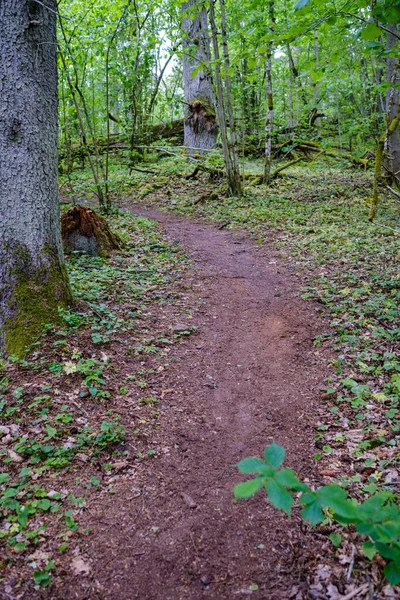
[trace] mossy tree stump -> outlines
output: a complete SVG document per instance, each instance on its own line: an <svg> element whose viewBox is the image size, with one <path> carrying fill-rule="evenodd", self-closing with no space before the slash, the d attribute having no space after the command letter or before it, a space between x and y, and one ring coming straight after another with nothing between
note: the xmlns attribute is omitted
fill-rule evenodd
<svg viewBox="0 0 400 600"><path fill-rule="evenodd" d="M111 231L106 220L92 209L84 207L80 205L76 205L68 210L62 215L61 222L62 238L65 252L78 251L94 256L99 256L106 257L110 255L111 251L122 247L122 242L118 236Z"/></svg>

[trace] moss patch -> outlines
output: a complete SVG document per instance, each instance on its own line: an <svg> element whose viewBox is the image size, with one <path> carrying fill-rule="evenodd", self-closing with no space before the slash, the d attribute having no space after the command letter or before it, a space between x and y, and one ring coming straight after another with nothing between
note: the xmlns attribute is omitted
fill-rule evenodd
<svg viewBox="0 0 400 600"><path fill-rule="evenodd" d="M12 273L15 283L14 289L8 302L10 316L6 319L4 327L5 333L5 346L6 352L20 357L24 354L26 347L39 336L44 323L57 322L59 318L58 311L59 306L66 306L72 303L72 295L69 285L65 266L59 264L58 256L53 249L45 248L45 260L42 266L38 268L32 268L29 252L26 248L19 246L13 250L17 255Z"/></svg>
<svg viewBox="0 0 400 600"><path fill-rule="evenodd" d="M149 183L146 184L142 187L141 188L139 192L139 196L142 198L150 194L156 190L169 185L169 179L166 177L160 177L156 179L155 179Z"/></svg>

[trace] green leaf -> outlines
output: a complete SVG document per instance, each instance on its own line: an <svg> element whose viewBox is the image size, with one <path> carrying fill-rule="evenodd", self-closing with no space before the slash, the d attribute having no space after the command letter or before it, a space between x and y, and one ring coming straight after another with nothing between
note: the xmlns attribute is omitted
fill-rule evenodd
<svg viewBox="0 0 400 600"><path fill-rule="evenodd" d="M336 532L332 532L329 536L329 538L335 548L338 548L341 544L342 539L340 533Z"/></svg>
<svg viewBox="0 0 400 600"><path fill-rule="evenodd" d="M253 473L261 473L266 476L274 476L274 471L266 465L266 464L262 459L255 457L250 457L238 462L237 466L240 472L248 474Z"/></svg>
<svg viewBox="0 0 400 600"><path fill-rule="evenodd" d="M362 545L362 550L365 555L368 559L372 560L375 555L377 551L375 544L371 542L364 542Z"/></svg>
<svg viewBox="0 0 400 600"><path fill-rule="evenodd" d="M31 474L31 469L26 467L22 468L18 476L21 478L23 478Z"/></svg>
<svg viewBox="0 0 400 600"><path fill-rule="evenodd" d="M277 472L275 477L276 481L282 485L290 488L297 491L309 491L309 487L301 482L297 477L292 469L284 468Z"/></svg>
<svg viewBox="0 0 400 600"><path fill-rule="evenodd" d="M18 521L24 528L27 524L30 513L29 508L25 506L22 506L16 509Z"/></svg>
<svg viewBox="0 0 400 600"><path fill-rule="evenodd" d="M51 502L49 499L45 498L38 502L38 508L39 508L46 511L47 510L51 507Z"/></svg>
<svg viewBox="0 0 400 600"><path fill-rule="evenodd" d="M384 573L390 585L392 586L400 584L400 565L396 565L395 563L391 562L384 567Z"/></svg>
<svg viewBox="0 0 400 600"><path fill-rule="evenodd" d="M373 23L368 23L365 27L361 33L360 37L364 40L369 41L373 41L380 37L382 34L382 30Z"/></svg>
<svg viewBox="0 0 400 600"><path fill-rule="evenodd" d="M270 501L273 506L284 511L289 517L290 515L291 509L294 502L291 493L273 478L267 480L266 486L266 490Z"/></svg>
<svg viewBox="0 0 400 600"><path fill-rule="evenodd" d="M320 500L316 497L315 500L309 503L303 508L301 512L301 516L306 520L313 526L324 521L324 517L323 513L321 509L321 504Z"/></svg>
<svg viewBox="0 0 400 600"><path fill-rule="evenodd" d="M45 587L49 586L50 580L50 575L45 571L34 571L33 575L34 581L36 585L42 585Z"/></svg>
<svg viewBox="0 0 400 600"><path fill-rule="evenodd" d="M264 454L265 459L269 465L275 469L279 468L283 462L285 457L285 449L274 442L273 444L269 446L265 449Z"/></svg>
<svg viewBox="0 0 400 600"><path fill-rule="evenodd" d="M0 484L5 483L9 480L9 476L8 473L0 473Z"/></svg>
<svg viewBox="0 0 400 600"><path fill-rule="evenodd" d="M46 427L47 436L48 434L49 438L55 437L57 434L57 430L53 427L48 424L46 424L45 429Z"/></svg>
<svg viewBox="0 0 400 600"><path fill-rule="evenodd" d="M251 497L262 487L263 483L261 478L257 478L252 480L240 483L234 487L234 495L236 499L247 498Z"/></svg>
<svg viewBox="0 0 400 600"><path fill-rule="evenodd" d="M377 550L382 557L389 560L393 560L400 564L400 550L394 547L384 543L377 541L375 544Z"/></svg>

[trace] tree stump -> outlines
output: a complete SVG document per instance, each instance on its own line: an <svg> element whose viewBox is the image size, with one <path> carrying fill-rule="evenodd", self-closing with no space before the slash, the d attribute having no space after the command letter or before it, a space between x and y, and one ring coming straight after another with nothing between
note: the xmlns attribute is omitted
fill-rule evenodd
<svg viewBox="0 0 400 600"><path fill-rule="evenodd" d="M115 249L121 249L123 244L119 237L111 231L105 219L91 209L78 205L76 205L65 212L62 216L61 220L62 238L65 252L78 251L94 256L100 256L105 257L109 256L111 251Z"/></svg>

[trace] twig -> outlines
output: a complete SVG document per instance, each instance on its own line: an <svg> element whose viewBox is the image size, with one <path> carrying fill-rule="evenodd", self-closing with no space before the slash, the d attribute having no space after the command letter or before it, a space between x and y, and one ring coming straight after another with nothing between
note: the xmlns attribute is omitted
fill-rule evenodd
<svg viewBox="0 0 400 600"><path fill-rule="evenodd" d="M355 551L356 549L354 543L352 546L352 553L350 562L347 574L347 581L349 581L353 570L355 557ZM354 596L349 596L352 597Z"/></svg>
<svg viewBox="0 0 400 600"><path fill-rule="evenodd" d="M385 225L382 224L370 223L377 227L382 227L390 230L396 233L400 234L400 230L395 229Z"/></svg>
<svg viewBox="0 0 400 600"><path fill-rule="evenodd" d="M218 227L218 230L221 230L228 226L228 225L232 222L228 221L223 223Z"/></svg>
<svg viewBox="0 0 400 600"><path fill-rule="evenodd" d="M396 196L400 198L400 194L399 192L395 190L391 187L387 185L386 188L387 189L391 192Z"/></svg>
<svg viewBox="0 0 400 600"><path fill-rule="evenodd" d="M341 600L350 600L355 597L359 594L368 591L369 584L365 584L361 585L361 586L349 593L344 596L341 597Z"/></svg>
<svg viewBox="0 0 400 600"><path fill-rule="evenodd" d="M136 167L130 166L129 170L132 171L132 170L144 173L151 174L157 174L157 172L149 169L142 169L138 167Z"/></svg>

